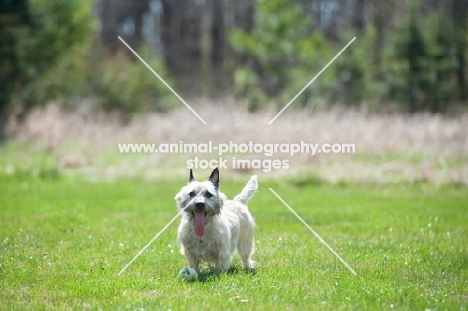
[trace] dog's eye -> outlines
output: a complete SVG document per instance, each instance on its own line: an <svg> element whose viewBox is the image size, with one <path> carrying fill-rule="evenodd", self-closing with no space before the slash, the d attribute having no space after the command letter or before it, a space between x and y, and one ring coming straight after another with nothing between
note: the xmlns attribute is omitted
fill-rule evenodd
<svg viewBox="0 0 468 311"><path fill-rule="evenodd" d="M192 190L189 194L190 197L195 197L196 195L197 194L193 191Z"/></svg>
<svg viewBox="0 0 468 311"><path fill-rule="evenodd" d="M211 198L213 196L210 192L206 192L206 194L205 194L207 198Z"/></svg>

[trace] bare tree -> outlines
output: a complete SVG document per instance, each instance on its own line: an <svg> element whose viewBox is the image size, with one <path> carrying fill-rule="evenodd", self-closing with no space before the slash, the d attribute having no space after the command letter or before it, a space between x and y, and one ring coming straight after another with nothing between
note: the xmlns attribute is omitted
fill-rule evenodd
<svg viewBox="0 0 468 311"><path fill-rule="evenodd" d="M224 57L225 43L225 30L223 8L223 2L220 0L211 0L212 8L211 31L211 61L213 69L219 69L222 65Z"/></svg>
<svg viewBox="0 0 468 311"><path fill-rule="evenodd" d="M166 63L171 70L175 73L188 73L200 66L202 51L201 47L202 27L201 21L202 19L202 6L193 1L187 0L162 0L163 8L163 12L161 18L161 38L163 45L163 51Z"/></svg>
<svg viewBox="0 0 468 311"><path fill-rule="evenodd" d="M360 34L364 31L365 23L365 18L366 0L354 0L353 4L352 17L351 23L353 28Z"/></svg>
<svg viewBox="0 0 468 311"><path fill-rule="evenodd" d="M101 32L101 39L104 44L109 47L112 52L123 47L118 40L118 36L122 36L127 43L134 47L138 46L142 42L143 36L143 14L149 11L149 6L150 0L142 0L133 2L122 0L101 0L101 6L100 11L102 27Z"/></svg>
<svg viewBox="0 0 468 311"><path fill-rule="evenodd" d="M453 0L453 18L455 26L455 55L457 63L456 70L456 75L459 93L459 98L462 100L466 100L468 97L468 90L466 78L466 66L467 66L465 50L467 46L467 38L466 34L468 29L466 16L468 15L468 5L466 0Z"/></svg>

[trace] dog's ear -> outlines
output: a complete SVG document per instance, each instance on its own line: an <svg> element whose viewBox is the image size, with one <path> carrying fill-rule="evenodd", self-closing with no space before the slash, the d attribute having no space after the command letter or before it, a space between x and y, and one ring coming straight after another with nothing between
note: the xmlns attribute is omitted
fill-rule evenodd
<svg viewBox="0 0 468 311"><path fill-rule="evenodd" d="M189 183L195 181L192 171L192 169L190 169Z"/></svg>
<svg viewBox="0 0 468 311"><path fill-rule="evenodd" d="M219 172L218 168L215 168L211 174L208 180L217 188L219 187Z"/></svg>

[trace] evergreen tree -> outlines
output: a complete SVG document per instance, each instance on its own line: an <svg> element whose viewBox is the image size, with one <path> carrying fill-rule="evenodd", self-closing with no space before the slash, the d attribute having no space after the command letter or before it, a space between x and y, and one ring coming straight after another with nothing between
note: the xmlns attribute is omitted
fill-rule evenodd
<svg viewBox="0 0 468 311"><path fill-rule="evenodd" d="M91 0L80 1L72 0L2 0L0 14L0 70L0 114L7 115L13 94L17 100L15 109L23 111L36 104L34 93L37 88L36 82L53 66L70 51L80 43L89 38L93 28L93 20L91 16Z"/></svg>
<svg viewBox="0 0 468 311"><path fill-rule="evenodd" d="M428 54L426 44L423 36L415 13L413 12L410 17L406 28L402 30L399 38L397 38L396 49L396 57L404 64L404 70L396 73L397 78L401 79L402 83L397 86L397 92L406 103L406 110L412 114L422 108L424 100L424 93L427 89L427 80L426 63L428 59Z"/></svg>
<svg viewBox="0 0 468 311"><path fill-rule="evenodd" d="M231 38L231 43L235 51L244 55L246 60L246 66L242 67L235 72L235 80L237 88L241 90L242 95L246 95L249 101L249 109L255 110L269 102L275 102L282 105L291 98L325 65L328 55L328 46L323 36L319 32L310 32L310 23L301 5L287 0L272 0L266 1L256 0L255 5L255 19L256 23L250 32L239 30L234 31ZM307 91L297 101L305 104L311 95L310 90Z"/></svg>
<svg viewBox="0 0 468 311"><path fill-rule="evenodd" d="M16 47L18 43L18 34L22 28L26 28L30 26L29 10L28 5L28 0L2 0L0 3L0 140L4 138L4 129L6 121L7 107L11 96L14 91L14 86L24 78L21 72L21 66Z"/></svg>

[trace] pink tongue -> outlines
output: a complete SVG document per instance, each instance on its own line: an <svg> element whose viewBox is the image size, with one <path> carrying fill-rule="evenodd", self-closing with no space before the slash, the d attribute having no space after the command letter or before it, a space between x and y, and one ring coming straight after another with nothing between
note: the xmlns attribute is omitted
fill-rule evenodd
<svg viewBox="0 0 468 311"><path fill-rule="evenodd" d="M204 211L202 212L194 212L195 224L194 230L195 234L199 237L203 237L204 235L204 221L205 213Z"/></svg>

